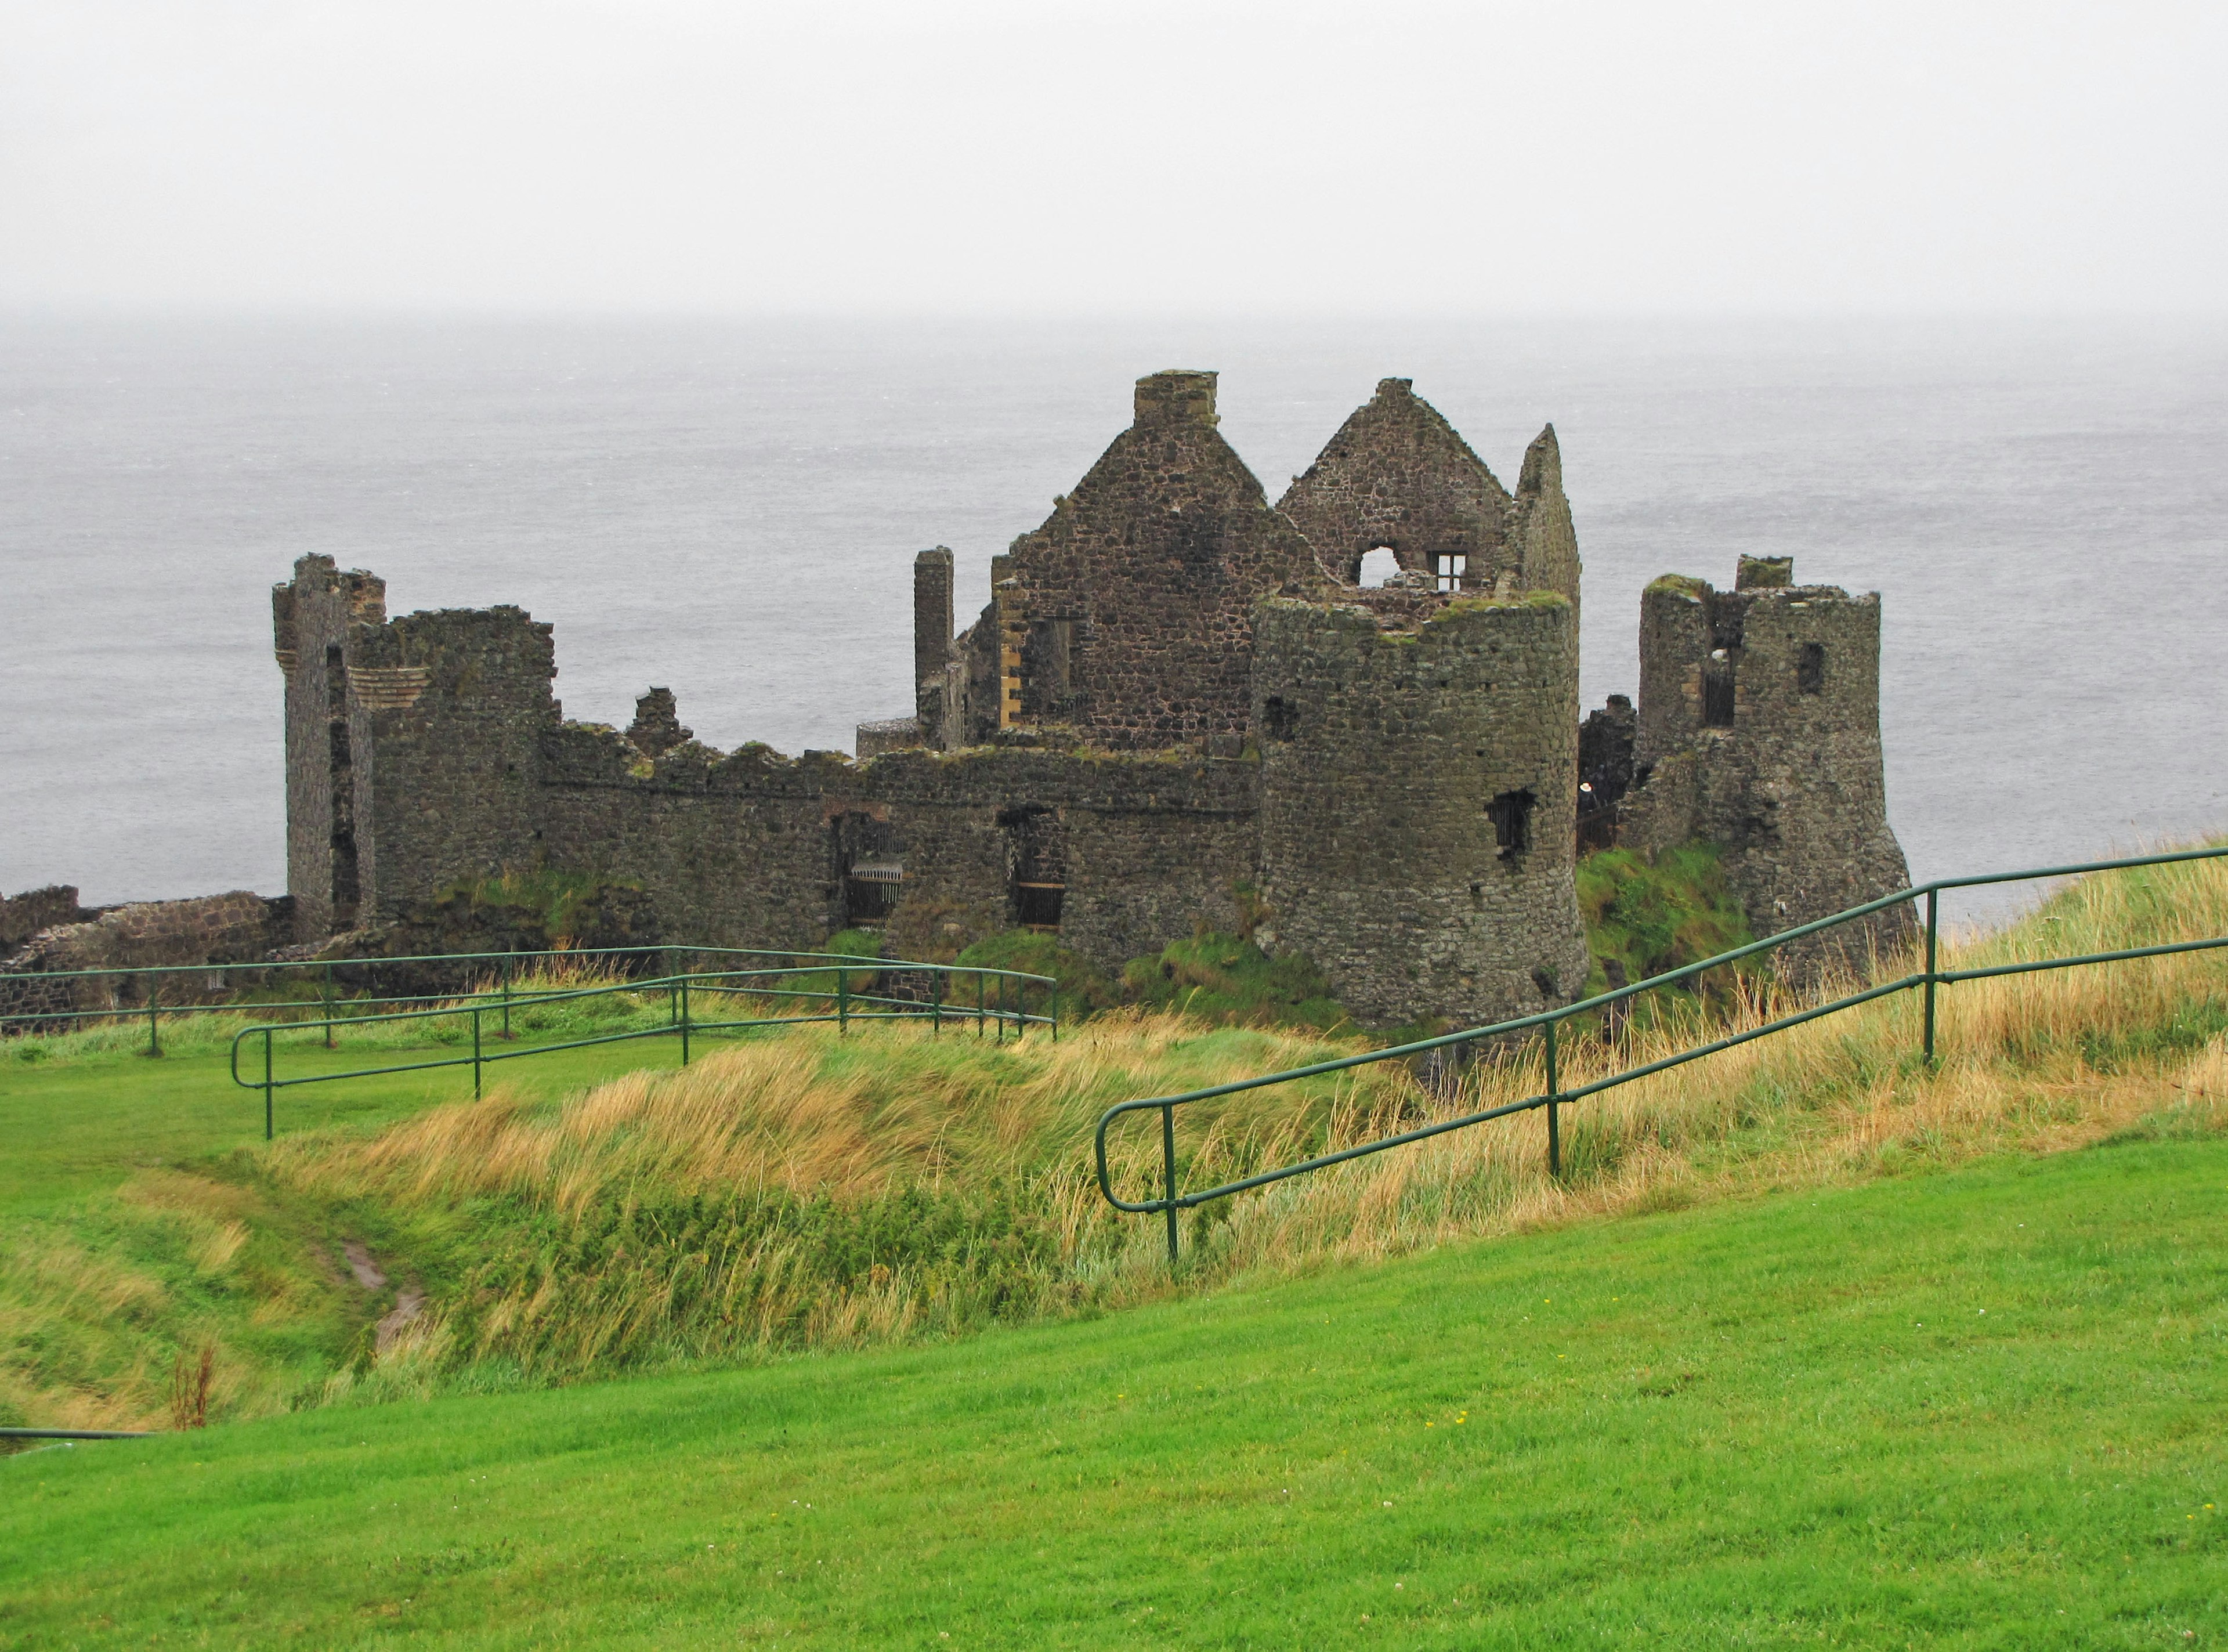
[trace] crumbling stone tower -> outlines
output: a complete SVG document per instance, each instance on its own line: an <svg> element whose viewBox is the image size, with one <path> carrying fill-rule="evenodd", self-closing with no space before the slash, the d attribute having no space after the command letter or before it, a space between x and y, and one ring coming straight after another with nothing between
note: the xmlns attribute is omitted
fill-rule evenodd
<svg viewBox="0 0 2228 1652"><path fill-rule="evenodd" d="M274 646L285 679L289 879L299 939L311 942L427 898L457 880L531 862L538 850L540 740L560 719L549 684L555 673L551 628L511 606L385 616L385 582L362 571L339 572L331 558L311 554L298 560L291 582L273 589Z"/></svg>
<svg viewBox="0 0 2228 1652"><path fill-rule="evenodd" d="M1667 574L1644 592L1640 639L1642 678L1634 770L1640 784L1623 803L1621 841L1649 851L1698 839L1719 845L1729 880L1759 937L1798 925L1908 887L1908 866L1886 819L1879 714L1880 605L1878 592L1854 597L1837 587L1792 584L1792 558L1741 558L1734 591L1720 592L1701 579ZM1896 907L1868 928L1784 949L1780 966L1799 976L1834 953L1853 962L1866 944L1892 947L1907 938L1911 916Z"/></svg>
<svg viewBox="0 0 2228 1652"><path fill-rule="evenodd" d="M1333 602L1271 599L1258 610L1254 714L1261 757L1261 882L1280 946L1300 950L1327 970L1349 1008L1365 1020L1395 1023L1425 1013L1471 1025L1566 1002L1584 990L1588 956L1574 893L1578 639L1573 606L1558 592L1533 592L1512 599L1397 590L1341 592Z"/></svg>

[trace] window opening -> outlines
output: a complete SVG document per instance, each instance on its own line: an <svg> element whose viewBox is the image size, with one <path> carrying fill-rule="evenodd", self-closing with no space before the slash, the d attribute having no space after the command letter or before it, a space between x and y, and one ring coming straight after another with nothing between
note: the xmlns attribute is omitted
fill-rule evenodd
<svg viewBox="0 0 2228 1652"><path fill-rule="evenodd" d="M1821 644L1809 643L1802 645L1797 663L1797 684L1801 693L1811 695L1822 693L1824 673L1824 650Z"/></svg>
<svg viewBox="0 0 2228 1652"><path fill-rule="evenodd" d="M1512 861L1531 847L1531 816L1536 798L1527 789L1497 794L1488 805L1487 813L1493 826L1499 858Z"/></svg>
<svg viewBox="0 0 2228 1652"><path fill-rule="evenodd" d="M1461 589L1467 567L1467 557L1465 554L1438 554L1434 558L1436 589L1443 592Z"/></svg>
<svg viewBox="0 0 2228 1652"><path fill-rule="evenodd" d="M1734 724L1735 703L1734 672L1726 650L1721 648L1713 650L1703 670L1703 720L1706 727L1729 727Z"/></svg>
<svg viewBox="0 0 2228 1652"><path fill-rule="evenodd" d="M1057 813L1039 806L1008 811L1001 819L1009 836L1013 912L1017 925L1041 932L1056 932L1061 920L1066 879L1065 828Z"/></svg>
<svg viewBox="0 0 2228 1652"><path fill-rule="evenodd" d="M888 823L864 814L844 815L835 823L844 927L877 927L891 918L901 897L904 875L903 849Z"/></svg>
<svg viewBox="0 0 2228 1652"><path fill-rule="evenodd" d="M1380 546L1369 550L1360 559L1357 582L1364 588L1377 588L1399 582L1403 574L1396 554L1391 547Z"/></svg>
<svg viewBox="0 0 2228 1652"><path fill-rule="evenodd" d="M1281 697L1271 696L1264 701L1262 733L1266 739L1290 742L1296 734L1299 720L1299 709L1296 704Z"/></svg>

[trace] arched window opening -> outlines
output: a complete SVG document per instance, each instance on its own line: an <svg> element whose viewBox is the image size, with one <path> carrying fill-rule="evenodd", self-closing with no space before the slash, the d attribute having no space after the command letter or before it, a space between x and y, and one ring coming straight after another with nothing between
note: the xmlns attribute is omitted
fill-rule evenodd
<svg viewBox="0 0 2228 1652"><path fill-rule="evenodd" d="M1364 588L1378 588L1398 582L1403 575L1397 556L1391 547L1380 546L1367 552L1362 558L1360 567L1359 584Z"/></svg>
<svg viewBox="0 0 2228 1652"><path fill-rule="evenodd" d="M1815 643L1802 644L1797 663L1797 682L1799 692L1808 695L1817 695L1822 693L1825 663L1823 645Z"/></svg>

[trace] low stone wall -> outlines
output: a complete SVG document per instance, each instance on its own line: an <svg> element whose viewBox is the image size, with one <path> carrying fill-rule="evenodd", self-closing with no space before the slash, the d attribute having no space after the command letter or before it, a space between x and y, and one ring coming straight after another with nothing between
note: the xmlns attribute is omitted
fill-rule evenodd
<svg viewBox="0 0 2228 1652"><path fill-rule="evenodd" d="M0 1017L74 1010L129 1009L146 1003L150 986L158 980L163 1002L209 1002L238 988L237 976L192 973L193 966L261 962L291 927L291 903L267 900L246 890L173 901L133 903L106 910L91 920L46 927L0 964ZM53 980L79 970L175 970L159 977L128 976Z"/></svg>

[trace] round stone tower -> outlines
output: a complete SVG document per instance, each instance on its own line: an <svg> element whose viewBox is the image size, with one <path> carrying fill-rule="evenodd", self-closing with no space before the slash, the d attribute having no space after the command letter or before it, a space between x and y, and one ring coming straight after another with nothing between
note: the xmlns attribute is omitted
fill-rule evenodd
<svg viewBox="0 0 2228 1652"><path fill-rule="evenodd" d="M1276 947L1304 952L1326 970L1341 1000L1360 1019L1390 1025L1429 1016L1471 1026L1569 1002L1583 992L1588 957L1574 893L1578 644L1572 606L1561 594L1538 591L1506 601L1391 588L1344 592L1335 603L1270 599L1256 610L1253 721L1262 752L1262 880Z"/></svg>

